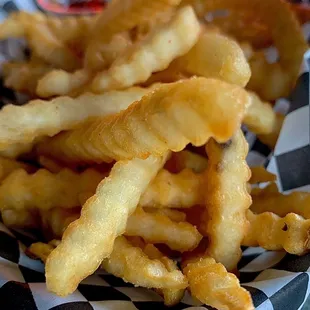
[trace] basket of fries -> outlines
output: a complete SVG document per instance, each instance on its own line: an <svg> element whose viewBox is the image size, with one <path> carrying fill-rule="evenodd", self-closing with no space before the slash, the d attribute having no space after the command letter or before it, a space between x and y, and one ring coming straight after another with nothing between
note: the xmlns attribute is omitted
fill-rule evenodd
<svg viewBox="0 0 310 310"><path fill-rule="evenodd" d="M117 309L265 309L302 309L309 295L310 241L310 83L309 79L310 57L308 46L310 11L308 7L279 0L226 1L214 0L113 0L99 14L63 16L20 10L9 13L0 26L0 48L2 73L0 123L0 309L20 310ZM21 95L28 97L22 105L19 99Z"/></svg>

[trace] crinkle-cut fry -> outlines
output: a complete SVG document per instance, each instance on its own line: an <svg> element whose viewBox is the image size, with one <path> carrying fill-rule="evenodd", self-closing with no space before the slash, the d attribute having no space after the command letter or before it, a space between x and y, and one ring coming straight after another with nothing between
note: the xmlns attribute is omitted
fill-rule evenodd
<svg viewBox="0 0 310 310"><path fill-rule="evenodd" d="M45 264L48 257L54 249L55 248L53 244L45 243L41 242L37 242L32 244L31 245L27 250L26 253L29 255L39 259Z"/></svg>
<svg viewBox="0 0 310 310"><path fill-rule="evenodd" d="M276 214L281 217L285 216L289 213L294 213L299 215L307 219L310 219L310 194L306 192L293 192L287 195L281 193L277 191L271 192L269 188L266 188L261 190L258 194L252 195L253 203L250 209L255 213L271 212Z"/></svg>
<svg viewBox="0 0 310 310"><path fill-rule="evenodd" d="M49 290L61 296L64 296L73 292L77 287L80 281L95 271L103 260L111 254L115 238L120 235L125 231L127 219L137 206L140 198L142 194L164 164L166 159L166 153L164 157L160 157L150 156L144 160L138 158L128 161L120 161L115 164L111 171L110 175L99 184L94 195L83 206L80 218L69 225L65 231L60 245L55 249L47 260L46 271L47 286Z"/></svg>
<svg viewBox="0 0 310 310"><path fill-rule="evenodd" d="M168 270L165 265L160 259L152 259L147 256L140 247L135 247L121 235L115 239L113 250L109 257L103 260L101 266L107 271L118 277L120 277L126 282L134 283L134 285L151 288L169 289L183 289L187 287L187 281L184 275L178 269L172 270Z"/></svg>
<svg viewBox="0 0 310 310"><path fill-rule="evenodd" d="M272 39L271 34L267 26L262 22L261 18L257 15L255 11L247 10L249 11L233 11L227 12L226 16L214 16L210 24L217 27L222 31L227 34L233 37L240 42L241 41L246 41L252 44L256 48L264 48L269 47L272 43Z"/></svg>
<svg viewBox="0 0 310 310"><path fill-rule="evenodd" d="M232 39L221 33L206 29L200 36L197 43L194 46L188 53L183 56L176 59L172 65L189 74L203 76L209 78L218 78L224 81L241 86L245 86L249 81L251 74L250 66L249 65L240 46Z"/></svg>
<svg viewBox="0 0 310 310"><path fill-rule="evenodd" d="M264 100L273 100L278 98L287 96L290 92L296 81L298 76L304 53L308 49L307 44L304 38L298 21L294 14L291 10L288 2L280 0L274 0L266 1L254 0L250 2L243 0L234 0L228 1L212 0L210 1L199 1L196 5L199 11L205 14L211 11L225 9L239 12L244 11L250 11L260 18L270 31L273 42L279 53L279 60L277 63L269 64L262 53L254 53L250 63L252 73L248 88L253 90L259 94Z"/></svg>
<svg viewBox="0 0 310 310"><path fill-rule="evenodd" d="M290 254L301 255L309 251L310 247L309 233L310 227L310 219L305 219L299 215L292 213L288 213L285 217L281 217L271 212L266 212L258 214L254 214L251 210L247 210L247 217L250 223L248 231L241 245L250 246L259 246L267 250L284 250Z"/></svg>
<svg viewBox="0 0 310 310"><path fill-rule="evenodd" d="M241 255L241 251L240 244L246 233L248 222L246 216L246 210L251 206L251 197L247 191L247 182L250 177L250 170L246 163L246 157L248 153L248 145L240 128L232 138L224 144L219 144L212 140L207 143L206 150L208 157L208 166L204 176L206 181L205 200L206 207L203 219L203 223L205 234L209 237L210 243L208 247L208 254L218 262L222 263L228 270L232 270L236 267Z"/></svg>
<svg viewBox="0 0 310 310"><path fill-rule="evenodd" d="M277 113L276 116L275 122L273 123L273 127L270 133L266 134L258 134L257 136L260 141L271 148L272 149L276 148L275 147L280 133L285 117L284 115Z"/></svg>
<svg viewBox="0 0 310 310"><path fill-rule="evenodd" d="M36 91L37 95L44 98L48 97L69 95L72 93L76 92L83 87L91 80L92 74L88 71L84 69L76 71L72 73L62 70L53 70L49 72L45 75L41 77L37 84Z"/></svg>
<svg viewBox="0 0 310 310"><path fill-rule="evenodd" d="M92 81L91 87L94 92L100 92L112 89L120 89L144 82L150 77L152 73L166 69L174 59L187 53L194 45L198 39L200 31L200 25L191 7L184 7L177 12L168 23L164 24L160 27L152 32L143 40L134 45L112 63L111 67L107 71L99 72Z"/></svg>
<svg viewBox="0 0 310 310"><path fill-rule="evenodd" d="M87 69L96 68L97 63L96 62L102 42L108 42L114 35L131 29L138 25L148 21L165 11L177 6L181 0L151 0L146 2L143 0L115 0L117 1L110 2L108 6L99 16L93 28L94 30L91 38L86 50L84 60L84 64Z"/></svg>
<svg viewBox="0 0 310 310"><path fill-rule="evenodd" d="M23 37L27 35L27 27L30 23L34 24L39 27L42 24L46 25L52 34L60 40L65 42L70 41L76 38L80 38L81 34L85 35L85 34L89 32L95 21L96 16L73 16L59 17L51 15L44 14L40 12L31 13L23 11L11 13L4 21L1 25L0 34L0 39L6 39L14 37L17 38Z"/></svg>
<svg viewBox="0 0 310 310"><path fill-rule="evenodd" d="M146 213L143 209L139 208L128 218L125 235L132 236L139 236L149 243L163 243L167 245L172 249L182 252L192 250L198 245L202 237L195 227L186 222L180 222L178 223L173 221L166 215L158 213Z"/></svg>
<svg viewBox="0 0 310 310"><path fill-rule="evenodd" d="M143 252L147 254L147 256L151 259L157 259L161 261L165 266L169 272L172 272L176 270L179 270L177 266L176 262L175 262L162 254L154 245L150 244L146 244L143 248ZM183 289L174 289L164 288L162 289L155 289L156 292L164 298L164 304L167 306L172 306L177 304L180 302L184 295L185 290Z"/></svg>
<svg viewBox="0 0 310 310"><path fill-rule="evenodd" d="M45 156L39 156L38 161L41 167L55 174L58 173L63 169L64 169L64 166L54 160L49 158Z"/></svg>
<svg viewBox="0 0 310 310"><path fill-rule="evenodd" d="M176 152L182 150L189 143L199 146L205 144L210 137L214 137L218 142L224 142L231 137L240 124L246 107L249 103L248 93L238 86L226 83L220 80L201 78L194 78L157 87L154 91L147 94L139 101L133 104L126 110L116 115L103 118L98 118L87 123L75 130L63 133L39 145L37 150L41 154L50 156L65 162L75 163L82 162L100 162L124 159L130 159L135 157L144 158L151 154L159 156L169 149Z"/></svg>
<svg viewBox="0 0 310 310"><path fill-rule="evenodd" d="M276 175L273 174L268 171L262 166L257 166L255 167L251 167L251 177L249 181L250 184L255 184L263 182L271 182L276 181ZM253 202L254 204L254 201Z"/></svg>
<svg viewBox="0 0 310 310"><path fill-rule="evenodd" d="M184 169L190 169L194 171L192 172L199 173L203 172L207 167L208 162L207 158L193 152L187 150L183 150L183 151L175 153L174 154L173 152L171 157L167 162L165 167L170 171L175 173L179 173L180 172Z"/></svg>
<svg viewBox="0 0 310 310"><path fill-rule="evenodd" d="M40 222L40 226L46 239L49 240L56 238L61 239L64 232L70 223L78 219L80 215L81 208L79 207L69 209L59 208L61 207L57 207L47 210L40 210L39 213Z"/></svg>
<svg viewBox="0 0 310 310"><path fill-rule="evenodd" d="M5 147L1 149L0 154L1 157L12 159L15 159L24 154L31 152L33 148L33 143L15 143L8 145ZM4 109L3 107L2 110ZM1 110L0 113L1 115Z"/></svg>
<svg viewBox="0 0 310 310"><path fill-rule="evenodd" d="M46 169L39 169L35 174L28 174L24 169L19 169L14 171L4 180L0 186L0 210L9 209L22 210L36 208L43 210L47 210L56 207L71 208L81 205L80 196L85 196L85 193L89 193L88 197L94 193L99 182L106 176L93 169L88 169L80 174L74 172L68 169L64 169L57 174L53 174Z"/></svg>
<svg viewBox="0 0 310 310"><path fill-rule="evenodd" d="M233 274L228 272L222 264L216 262L212 257L205 256L195 261L187 264L183 271L189 282L189 288L193 296L204 303L218 309L241 310L250 310L254 309L250 293L240 286L238 278Z"/></svg>
<svg viewBox="0 0 310 310"><path fill-rule="evenodd" d="M186 220L186 214L183 212L175 209L167 208L147 208L143 208L143 210L148 213L154 213L161 214L168 217L171 220L175 222L185 222Z"/></svg>
<svg viewBox="0 0 310 310"><path fill-rule="evenodd" d="M29 23L28 28L27 40L31 49L46 62L52 65L57 68L59 68L70 71L74 70L81 67L81 61L77 55L64 43L62 42L50 32L47 26L43 24L39 26Z"/></svg>
<svg viewBox="0 0 310 310"><path fill-rule="evenodd" d="M112 36L112 37L108 42L104 41L100 41L96 43L96 50L97 48L96 54L94 54L92 58L88 59L87 66L87 70L93 71L97 72L108 68L116 59L126 52L131 47L133 42L130 37L128 32L124 32L122 33L118 33Z"/></svg>
<svg viewBox="0 0 310 310"><path fill-rule="evenodd" d="M107 92L101 95L96 95L89 93L84 94L74 99L69 97L58 97L50 101L38 100L34 100L23 106L7 105L0 111L0 121L1 125L0 134L0 150L4 150L12 145L19 143L30 143L36 138L44 136L52 136L63 130L68 130L76 127L89 118L101 115L102 116L113 114L125 109L133 102L139 99L151 90L146 88L133 87L123 91L113 91Z"/></svg>
<svg viewBox="0 0 310 310"><path fill-rule="evenodd" d="M36 95L36 89L39 79L52 69L51 66L44 64L37 64L30 62L7 62L2 65L3 71L4 81L5 87L11 88L17 91L25 92L31 95Z"/></svg>
<svg viewBox="0 0 310 310"><path fill-rule="evenodd" d="M0 156L0 182L1 182L14 171L18 169L23 169L28 172L30 173L35 171L36 170L35 167L34 167L30 165L13 159L5 158Z"/></svg>
<svg viewBox="0 0 310 310"><path fill-rule="evenodd" d="M40 222L36 214L31 212L28 210L13 210L8 209L6 210L0 210L1 214L2 220L5 226L12 229L17 228L28 229L39 228L40 226Z"/></svg>
<svg viewBox="0 0 310 310"><path fill-rule="evenodd" d="M162 169L141 197L139 204L143 207L150 207L159 208L163 207L174 208L188 208L194 205L204 203L204 194L202 188L204 177L202 174L196 174L190 169L185 169L177 174L170 173L168 170Z"/></svg>

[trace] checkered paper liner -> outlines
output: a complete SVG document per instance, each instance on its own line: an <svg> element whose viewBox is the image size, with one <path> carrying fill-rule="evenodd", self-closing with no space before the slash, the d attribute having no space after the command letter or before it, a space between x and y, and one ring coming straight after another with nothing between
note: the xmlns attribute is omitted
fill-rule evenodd
<svg viewBox="0 0 310 310"><path fill-rule="evenodd" d="M31 259L25 255L25 249L34 241L33 237L19 231L10 231L0 222L0 309L11 310L84 310L157 309L166 309L162 302L162 298L153 291L142 288L138 288L101 270L84 280L73 294L64 298L58 297L47 291L45 281L44 266L40 261ZM274 108L287 115L273 155L252 133L243 128L251 150L248 156L248 165L264 165L278 176L280 189L285 192L295 190L310 191L310 81L309 77L310 65L310 51L305 54L300 77L290 98L279 100ZM281 252L266 251L260 248L244 248L242 258L238 265L242 285L251 293L256 309L264 310L301 309L310 292L310 254L300 257ZM0 42L0 63L8 59L22 59L26 47L22 41L10 40L6 42ZM9 12L19 9L32 11L36 8L32 1L21 0L17 1L0 1L0 20L6 17ZM193 300L187 292L181 303L170 309L189 309L193 310L212 309ZM19 103L25 99L7 89L0 82L0 105L10 102ZM305 24L304 29L305 34L310 40L310 24Z"/></svg>

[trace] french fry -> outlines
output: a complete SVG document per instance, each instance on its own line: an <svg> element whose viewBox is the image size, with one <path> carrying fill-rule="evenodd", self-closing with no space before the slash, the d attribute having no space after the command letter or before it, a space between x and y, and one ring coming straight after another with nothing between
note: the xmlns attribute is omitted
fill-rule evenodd
<svg viewBox="0 0 310 310"><path fill-rule="evenodd" d="M106 90L126 88L136 84L144 82L150 77L153 72L160 71L166 69L171 62L177 57L186 54L194 45L198 39L200 31L200 26L194 12L191 7L184 7L177 12L168 23L163 25L156 31L152 32L143 40L136 44L113 62L111 66L107 71L99 72L92 81L92 90L98 93Z"/></svg>
<svg viewBox="0 0 310 310"><path fill-rule="evenodd" d="M144 211L148 213L152 213L161 214L168 217L171 220L178 223L179 222L185 222L186 220L186 214L183 212L175 209L167 208L143 208Z"/></svg>
<svg viewBox="0 0 310 310"><path fill-rule="evenodd" d="M222 264L216 262L212 257L205 256L195 261L187 264L183 271L189 282L189 288L192 295L202 302L215 308L220 309L229 309L234 310L249 309L254 309L250 294L245 289L241 287L239 281L235 275L228 272Z"/></svg>
<svg viewBox="0 0 310 310"><path fill-rule="evenodd" d="M55 174L59 173L63 168L64 170L64 166L61 165L55 161L47 157L43 156L39 156L38 161L38 162L41 166L42 167L50 172Z"/></svg>
<svg viewBox="0 0 310 310"><path fill-rule="evenodd" d="M28 172L30 173L35 171L36 170L35 167L32 166L28 164L11 159L0 157L0 182L1 182L14 171L18 169L23 169Z"/></svg>
<svg viewBox="0 0 310 310"><path fill-rule="evenodd" d="M80 174L76 173L65 168L57 174L53 174L42 168L35 173L29 175L24 169L19 169L14 171L4 180L0 186L0 209L28 210L33 208L37 208L41 210L47 210L56 207L70 208L80 206L84 201L80 201L81 196L85 198L85 193L89 197L94 193L97 186L105 176L93 169L89 169Z"/></svg>
<svg viewBox="0 0 310 310"><path fill-rule="evenodd" d="M141 248L132 246L129 241L127 241L125 237L121 236L115 239L113 250L110 256L102 261L102 266L105 270L114 275L123 278L126 282L130 282L138 286L153 288L168 289L184 289L187 285L187 281L184 275L176 268L173 270L169 269L162 263L160 259L155 258L155 259L150 258L143 252Z"/></svg>
<svg viewBox="0 0 310 310"><path fill-rule="evenodd" d="M14 229L18 228L29 229L39 228L40 226L39 218L35 212L31 212L28 210L19 210L19 211L12 209L13 210L7 209L5 210L0 210L3 223L8 227Z"/></svg>
<svg viewBox="0 0 310 310"><path fill-rule="evenodd" d="M214 140L210 140L206 146L206 151L209 159L207 169L204 176L206 181L205 200L206 207L203 219L204 230L210 241L207 252L212 257L218 262L223 264L227 270L233 270L237 265L242 253L240 246L246 232L248 224L246 216L246 210L251 206L251 197L247 191L247 182L250 177L250 171L245 161L248 151L248 145L240 129L226 144L217 144Z"/></svg>
<svg viewBox="0 0 310 310"><path fill-rule="evenodd" d="M143 252L147 254L147 256L151 259L157 259L161 261L165 266L169 272L173 272L174 271L179 270L175 262L162 254L155 246L151 244L148 244L143 247ZM183 297L185 290L183 289L179 289L164 288L160 289L156 289L155 291L159 294L163 296L165 305L167 306L171 306L175 305L180 302Z"/></svg>
<svg viewBox="0 0 310 310"><path fill-rule="evenodd" d="M183 150L183 151L175 153L174 154L173 152L171 157L167 162L166 166L168 170L173 172L176 173L180 172L184 169L190 169L194 171L192 172L199 173L200 173L204 171L207 167L207 162L208 164L207 158L200 155L187 150Z"/></svg>
<svg viewBox="0 0 310 310"><path fill-rule="evenodd" d="M249 81L251 74L250 68L242 50L236 42L223 34L207 29L200 36L197 43L194 46L188 53L183 56L178 58L172 65L189 74L203 76L209 78L218 78L224 81L241 86L245 86Z"/></svg>
<svg viewBox="0 0 310 310"><path fill-rule="evenodd" d="M148 213L140 208L135 211L128 219L125 234L129 236L140 236L148 243L163 243L167 245L172 249L182 252L194 249L199 243L202 237L195 227L186 222L173 222L167 215L156 213Z"/></svg>
<svg viewBox="0 0 310 310"><path fill-rule="evenodd" d="M267 250L284 250L290 254L301 255L309 251L310 247L309 234L310 224L310 220L293 213L289 213L284 217L282 218L271 212L266 212L259 214L255 214L249 210L247 212L247 217L250 223L248 231L241 245L250 246L259 246Z"/></svg>
<svg viewBox="0 0 310 310"><path fill-rule="evenodd" d="M75 163L84 162L109 162L113 160L130 159L135 157L144 158L150 154L161 155L169 149L176 152L182 150L189 143L199 146L205 144L210 137L214 137L218 142L226 142L240 125L246 107L249 103L249 98L246 92L240 87L223 82L219 80L202 78L193 78L187 80L157 87L153 92L147 94L139 101L117 115L106 118L98 118L85 124L78 129L61 134L40 144L37 151L42 155L47 155L65 162Z"/></svg>
<svg viewBox="0 0 310 310"><path fill-rule="evenodd" d="M134 87L123 91L113 91L100 95L96 95L88 93L82 95L77 98L73 99L69 97L58 97L50 101L38 100L34 100L23 106L7 105L0 111L0 122L2 125L0 131L0 150L5 150L15 144L20 144L20 148L18 145L10 152L13 155L20 153L20 149L24 152L24 147L35 139L45 136L52 136L63 130L75 128L89 118L100 115L108 115L116 113L126 108L133 102L139 99L151 90L144 88Z"/></svg>
<svg viewBox="0 0 310 310"><path fill-rule="evenodd" d="M81 69L76 71L72 73L61 70L54 70L49 72L45 75L41 77L37 84L36 91L37 95L43 98L55 96L61 96L74 94L78 91L90 81L92 76L90 72L86 71L85 69Z"/></svg>
<svg viewBox="0 0 310 310"><path fill-rule="evenodd" d="M129 216L136 208L140 198L145 189L165 163L166 158L150 156L146 160L136 159L129 161L120 161L115 164L111 171L110 175L99 184L94 195L83 206L80 218L69 225L65 231L60 244L51 254L48 258L46 265L46 272L47 286L49 290L61 296L69 294L75 290L80 281L95 271L105 257L106 259L112 252L115 238L123 233L126 227L126 223Z"/></svg>
<svg viewBox="0 0 310 310"><path fill-rule="evenodd" d="M52 69L52 67L48 65L44 64L37 64L30 62L19 62L15 63L11 62L7 62L2 65L3 70L4 82L6 87L11 88L17 91L28 93L30 95L34 96L36 93L36 89L39 79Z"/></svg>
<svg viewBox="0 0 310 310"><path fill-rule="evenodd" d="M287 195L281 193L277 190L271 193L269 187L261 190L258 194L252 195L253 203L251 206L251 210L255 213L271 212L276 214L281 217L285 216L289 213L294 213L300 215L306 219L310 219L310 194L306 192L293 192Z"/></svg>
<svg viewBox="0 0 310 310"><path fill-rule="evenodd" d="M94 69L99 65L100 67L100 57L98 63L98 53L100 53L100 49L102 42L108 42L114 35L131 29L140 24L152 19L157 15L178 5L181 0L163 0L157 1L151 0L147 2L140 0L130 0L122 1L118 0L109 3L108 7L104 10L102 12L98 18L93 28L95 30L93 33L85 53L84 64L87 69Z"/></svg>
<svg viewBox="0 0 310 310"><path fill-rule="evenodd" d="M33 143L15 143L8 145L1 150L0 152L0 156L6 158L11 159L15 159L23 155L32 151L33 147ZM5 108L1 109L4 110L4 109Z"/></svg>
<svg viewBox="0 0 310 310"><path fill-rule="evenodd" d="M161 207L178 208L188 208L197 204L203 204L204 200L204 194L202 188L204 184L204 178L202 174L195 174L191 169L183 169L179 174L174 174L164 169L162 169L147 189L140 199L140 205L144 207L163 208Z"/></svg>
<svg viewBox="0 0 310 310"><path fill-rule="evenodd" d="M37 243L30 244L32 245L27 249L27 253L30 254L36 258L39 258L42 262L46 263L46 261L51 252L53 251L55 247L53 245L46 243L41 242L37 242Z"/></svg>
<svg viewBox="0 0 310 310"><path fill-rule="evenodd" d="M249 181L250 184L254 184L264 182L271 182L276 181L276 176L273 174L267 171L264 167L260 166L256 166L258 167L251 167L251 177ZM254 201L253 202L254 204ZM251 207L252 209L252 206Z"/></svg>

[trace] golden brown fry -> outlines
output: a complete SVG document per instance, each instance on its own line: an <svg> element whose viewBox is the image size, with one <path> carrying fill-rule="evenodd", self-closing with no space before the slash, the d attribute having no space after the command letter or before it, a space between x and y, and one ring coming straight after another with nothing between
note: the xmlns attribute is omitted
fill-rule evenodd
<svg viewBox="0 0 310 310"><path fill-rule="evenodd" d="M126 282L130 282L136 285L150 288L171 289L184 289L187 285L187 281L184 275L176 267L174 270L170 270L162 263L160 259L154 259L150 258L143 252L141 248L132 246L129 241L127 241L125 237L121 236L115 239L113 250L109 257L103 260L101 266L107 271L118 277L123 278Z"/></svg>
<svg viewBox="0 0 310 310"><path fill-rule="evenodd" d="M168 217L171 220L175 222L185 222L186 220L186 214L183 212L175 209L167 208L146 208L148 207L142 209L148 213L152 213L161 214Z"/></svg>
<svg viewBox="0 0 310 310"><path fill-rule="evenodd" d="M140 199L140 205L143 207L152 207L159 208L163 207L176 208L188 208L197 204L203 204L204 198L204 193L202 189L203 181L204 178L202 174L196 174L190 169L185 169L177 174L170 173L168 170L162 169L147 189Z"/></svg>
<svg viewBox="0 0 310 310"><path fill-rule="evenodd" d="M75 128L89 118L100 115L104 116L116 113L126 108L133 102L139 99L151 90L144 88L135 87L122 91L113 91L100 95L96 95L88 93L82 95L77 98L73 99L69 97L58 97L50 101L34 100L23 106L7 105L0 111L0 121L1 125L0 134L0 150L4 150L13 144L20 143L27 143L31 142L36 138L44 136L52 136L63 130Z"/></svg>
<svg viewBox="0 0 310 310"><path fill-rule="evenodd" d="M128 218L125 235L132 236L140 236L148 243L163 243L167 245L172 249L182 252L194 249L199 243L202 237L195 227L186 222L180 222L178 223L173 221L166 215L158 213L147 213L141 208L139 208Z"/></svg>
<svg viewBox="0 0 310 310"><path fill-rule="evenodd" d="M54 70L49 72L40 79L37 84L36 91L37 95L44 98L46 97L59 96L69 95L73 93L77 93L81 89L91 80L92 74L84 69L76 71L72 73L61 70Z"/></svg>
<svg viewBox="0 0 310 310"><path fill-rule="evenodd" d="M289 213L294 213L299 215L307 219L310 219L310 194L306 192L294 192L287 195L282 194L277 190L271 191L269 187L261 190L258 194L252 195L253 203L250 208L253 212L257 213L270 212L274 213L281 217L285 216Z"/></svg>
<svg viewBox="0 0 310 310"><path fill-rule="evenodd" d="M80 218L74 222L70 224L64 233L61 244L54 250L47 260L46 271L47 286L50 291L62 296L69 294L75 290L80 281L95 271L98 267L103 259L107 257L111 254L115 238L123 233L126 227L126 223L129 216L135 209L143 192L164 164L166 158L150 156L146 160L136 159L129 161L120 161L115 164L111 171L110 175L99 184L94 195L83 206Z"/></svg>
<svg viewBox="0 0 310 310"><path fill-rule="evenodd" d="M258 167L251 167L251 177L249 181L250 184L254 184L264 182L276 181L276 175L273 174L267 171L264 167L260 166L256 166ZM252 206L251 207L252 209Z"/></svg>
<svg viewBox="0 0 310 310"><path fill-rule="evenodd" d="M249 210L247 212L247 217L250 223L248 231L241 245L250 246L259 246L268 250L284 250L290 254L301 255L309 251L310 247L309 234L310 224L310 220L293 213L288 214L282 218L271 212L266 212L259 214L255 214Z"/></svg>
<svg viewBox="0 0 310 310"><path fill-rule="evenodd" d="M44 64L36 64L31 62L8 62L3 64L3 69L4 83L6 87L11 88L17 91L24 92L34 96L36 93L36 89L39 79L52 69L52 67L48 65Z"/></svg>
<svg viewBox="0 0 310 310"><path fill-rule="evenodd" d="M110 2L108 6L99 16L93 28L92 36L86 50L84 61L85 68L94 69L99 65L100 67L100 47L102 46L102 42L108 42L114 35L131 29L138 25L153 19L157 15L172 8L177 6L181 0L158 0L160 1L151 0L146 2L143 0L115 0L117 1Z"/></svg>
<svg viewBox="0 0 310 310"><path fill-rule="evenodd" d="M80 174L75 173L65 168L57 174L53 174L44 169L39 169L35 174L29 175L24 169L19 169L14 171L4 180L0 186L0 209L4 210L6 209L25 210L35 208L42 210L47 210L56 207L70 208L82 205L81 204L80 198L88 194L88 198L94 193L97 186L105 176L93 169L89 169Z"/></svg>
<svg viewBox="0 0 310 310"><path fill-rule="evenodd" d="M40 226L39 218L38 218L36 213L35 212L31 212L28 210L12 210L9 209L5 210L0 210L3 223L6 226L13 229L15 228L30 229L39 228Z"/></svg>
<svg viewBox="0 0 310 310"><path fill-rule="evenodd" d="M222 263L228 270L233 270L236 266L241 256L241 250L240 246L246 232L248 223L246 216L246 210L251 206L251 197L247 191L247 182L250 177L250 171L245 161L248 151L248 145L240 129L231 140L224 144L218 144L213 140L207 143L206 148L209 160L207 169L204 176L206 181L206 187L205 198L206 208L204 216L204 230L210 241L208 249L208 254L218 262Z"/></svg>
<svg viewBox="0 0 310 310"><path fill-rule="evenodd" d="M1 182L14 171L18 169L23 169L30 173L35 171L36 170L35 167L32 166L28 164L11 159L0 157L0 182Z"/></svg>
<svg viewBox="0 0 310 310"><path fill-rule="evenodd" d="M196 146L203 145L212 135L219 142L226 142L240 125L245 109L249 102L249 98L246 92L242 88L215 79L197 78L191 79L157 87L153 92L147 94L139 101L117 115L105 118L99 118L83 125L79 129L64 133L46 141L38 147L38 153L71 163L86 162L108 162L114 159L130 159L136 157L144 158L151 154L160 155L169 149L176 152L182 150L189 142Z"/></svg>
<svg viewBox="0 0 310 310"><path fill-rule="evenodd" d="M162 254L155 246L151 244L148 244L143 247L143 252L147 254L147 256L151 259L157 259L161 261L165 266L169 272L173 272L174 271L179 270L175 262ZM164 288L162 289L156 289L155 291L162 296L163 296L164 300L164 304L167 306L171 306L175 305L180 302L183 297L185 289L176 289Z"/></svg>
<svg viewBox="0 0 310 310"><path fill-rule="evenodd" d="M47 25L43 24L38 25L34 23L29 23L27 31L27 40L30 47L34 52L37 55L43 59L47 63L59 68L70 71L77 69L81 66L81 61L77 55L64 43L62 42L56 37L51 33Z"/></svg>
<svg viewBox="0 0 310 310"><path fill-rule="evenodd" d="M79 207L68 209L57 207L47 210L40 210L39 213L40 223L40 227L43 232L44 237L49 240L56 238L61 239L64 232L70 223L78 219L80 215L81 208Z"/></svg>
<svg viewBox="0 0 310 310"><path fill-rule="evenodd" d="M115 61L107 71L99 72L92 81L92 91L99 92L112 89L120 89L144 82L150 77L152 73L166 69L174 59L187 53L194 45L198 39L200 31L200 26L194 12L191 7L184 7L177 12L168 23L163 25L158 29L152 32L143 40L135 45L118 58Z"/></svg>
<svg viewBox="0 0 310 310"><path fill-rule="evenodd" d="M190 169L194 171L192 172L199 173L200 173L204 171L207 167L207 158L200 155L187 150L183 150L183 151L175 153L174 154L173 152L171 157L167 162L166 166L168 170L174 173L176 173L180 172L184 169Z"/></svg>
<svg viewBox="0 0 310 310"><path fill-rule="evenodd" d="M188 53L183 56L178 58L172 65L178 68L188 74L197 75L207 77L218 78L224 81L241 86L245 86L249 81L251 74L250 68L242 50L236 42L223 34L206 29L200 36L197 43L194 46Z"/></svg>
<svg viewBox="0 0 310 310"><path fill-rule="evenodd" d="M204 14L214 11L223 9L235 12L249 11L258 18L261 19L262 23L266 26L271 35L272 40L279 53L279 60L277 63L269 64L262 53L255 53L250 60L250 64L252 73L248 88L256 92L265 100L273 100L278 98L287 96L290 92L296 81L298 76L304 53L308 49L307 44L304 38L298 21L291 10L288 2L280 0L271 0L267 1L253 0L250 2L246 0L238 0L224 1L220 0L200 1L194 0L194 4L200 13ZM185 4L193 2L193 0L188 0Z"/></svg>
<svg viewBox="0 0 310 310"><path fill-rule="evenodd" d="M64 170L64 166L61 165L57 162L56 161L44 156L39 156L38 161L41 167L55 174L60 172L63 168Z"/></svg>
<svg viewBox="0 0 310 310"><path fill-rule="evenodd" d="M30 244L32 245L27 249L27 254L36 257L34 258L39 258L41 261L45 263L48 257L55 247L51 244L49 244L41 242L37 242L37 243Z"/></svg>
<svg viewBox="0 0 310 310"><path fill-rule="evenodd" d="M228 272L222 264L216 262L213 258L205 256L193 262L190 262L183 270L189 282L189 287L192 295L202 302L215 308L219 309L242 310L250 310L254 309L250 294L245 289L241 287L239 281L235 275Z"/></svg>

